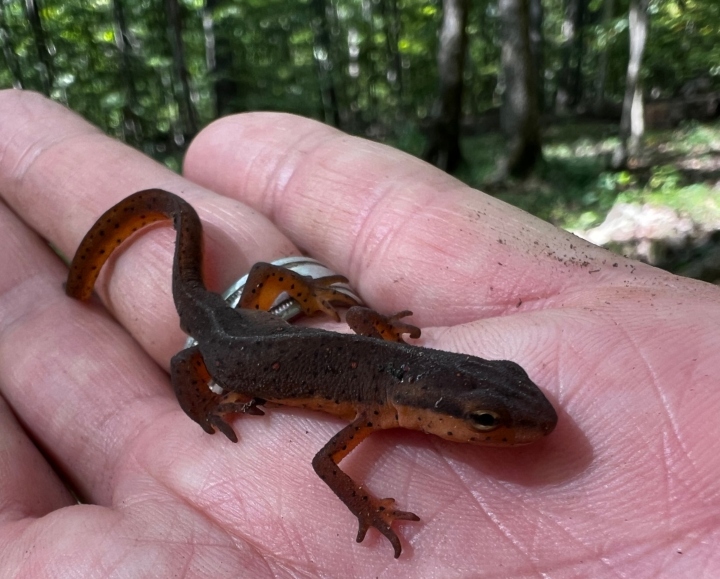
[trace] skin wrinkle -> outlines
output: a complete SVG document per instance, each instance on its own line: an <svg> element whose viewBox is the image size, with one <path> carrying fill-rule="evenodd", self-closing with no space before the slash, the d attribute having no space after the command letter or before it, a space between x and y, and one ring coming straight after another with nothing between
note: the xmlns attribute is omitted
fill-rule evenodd
<svg viewBox="0 0 720 579"><path fill-rule="evenodd" d="M552 512L542 508L542 505L533 505L534 512L540 516L539 520L544 520L543 529L552 527L554 530L553 537L557 539L560 534L565 538L560 541L563 545L567 542L572 542L583 550L586 554L591 552L590 546L582 541L576 536L569 532L567 528L559 523L557 519ZM534 532L530 541L531 544L527 553L533 553L537 552L536 546L540 545L539 549L542 550L543 546L545 533L539 533L540 525L534 526ZM532 562L536 570L541 564L538 557L532 557Z"/></svg>
<svg viewBox="0 0 720 579"><path fill-rule="evenodd" d="M226 529L219 517L214 517L204 509L201 501L194 501L180 493L172 493L173 499L183 504L207 522L208 526L227 538L228 547L222 547L227 550L231 544L234 550L229 551L232 557L241 557L250 549L258 556L252 560L256 563L259 559L270 569L269 563L263 549L256 543L252 534L243 529L237 533L233 533ZM160 487L170 490L177 490L166 477L157 474L142 461L138 460L136 451L131 449L126 460L133 460L146 476ZM220 547L217 541L209 542L193 540L186 541L186 546L193 551L203 544L207 544L216 549ZM189 566L195 560L192 555L187 558ZM116 510L121 506L121 502L115 505ZM133 506L141 503L133 503ZM136 449L136 444L132 443Z"/></svg>
<svg viewBox="0 0 720 579"><path fill-rule="evenodd" d="M636 353L638 358L643 362L646 372L649 376L649 381L655 391L663 413L665 417L665 421L669 426L674 435L675 439L683 450L683 455L687 457L687 452L674 427L675 422L672 418L670 410L668 406L668 401L658 387L657 376L639 344L636 343L628 333L626 329L621 328L621 330L626 337L630 345ZM664 429L661 439L661 443L663 447L662 458L661 462L664 470L665 476L662 477L662 482L664 489L665 500L663 502L663 518L668 520L668 516L672 511L671 502L672 502L670 489L671 483L670 465L668 461L670 456L668 449L667 430Z"/></svg>
<svg viewBox="0 0 720 579"><path fill-rule="evenodd" d="M325 159L325 154L332 154L332 148L323 143L318 145L311 151L306 152L302 163L295 167L292 182L288 182L287 187L282 190L278 190L279 197L289 197L288 191L302 191L299 198L313 201L313 205L323 205L321 192L326 188L332 189L343 185L348 179L339 172L326 166ZM294 224L294 212L289 210L288 205L281 202L278 207L286 210L284 212L275 214L281 223ZM314 171L308 174L307 167L316 159L320 168L325 171ZM343 141L343 138L335 138L331 142ZM353 184L358 190L362 182ZM352 230L353 235L358 230ZM361 188L367 192L366 187ZM328 148L328 152L323 151ZM299 185L294 185L298 181ZM352 215L356 215L353 210Z"/></svg>
<svg viewBox="0 0 720 579"><path fill-rule="evenodd" d="M518 567L527 566L534 569L533 558L528 552L527 548L523 544L521 540L515 538L513 533L507 526L502 523L502 517L497 515L489 506L488 504L482 501L479 493L473 493L473 497L487 518L499 532L500 536L504 538L507 544L511 546L523 561L523 565L515 565Z"/></svg>
<svg viewBox="0 0 720 579"><path fill-rule="evenodd" d="M467 495L476 505L479 511L487 518L514 549L526 560L527 564L532 565L533 559L528 550L520 540L515 540L511 532L502 525L500 518L495 515L487 502L482 499L482 493L473 490L460 473L460 469L453 468L449 457L443 454L438 452L438 455L447 466L446 473L451 473L455 479L461 483L463 488L467 491ZM447 505L442 505L438 512L448 511L453 503L458 502L461 494L457 493ZM438 448L440 441L433 441L433 447ZM501 487L503 481L496 481Z"/></svg>
<svg viewBox="0 0 720 579"><path fill-rule="evenodd" d="M521 285L523 277L513 281L513 287L503 292L506 297L505 303L494 299L492 305L480 305L472 311L477 311L479 318L483 318L518 313L516 288ZM426 209L423 213L417 208L410 215L410 219L406 218L401 227L396 228L392 233L397 235L401 231L412 229L412 223L422 218L443 220L442 213L446 212L451 217L457 218L457 214L430 200L418 206ZM432 253L444 252L449 259L455 254L443 245L434 245L420 238L420 243L428 243ZM400 246L401 242L397 241L393 238L387 239L387 232L382 238L386 249ZM370 213L382 212L381 204L384 199L380 198L370 206ZM377 255L370 253L369 262L380 263L385 256L384 251ZM360 238L360 242L355 247L362 247L365 252L373 245L367 243ZM372 220L365 217L359 230L371 230L366 224ZM494 274L491 279L486 281L488 285L493 285L496 277ZM467 271L468 267L455 267L459 271ZM459 306L462 312L467 314L468 308ZM426 210L431 207L436 211L430 212ZM542 297L534 299L547 299L549 295ZM451 218L444 221L452 222Z"/></svg>
<svg viewBox="0 0 720 579"><path fill-rule="evenodd" d="M359 279L359 272L367 269L385 257L388 248L392 248L398 233L405 226L387 227L383 219L383 206L387 201L387 188L371 196L372 202L364 207L363 211L359 213L360 219L355 220L356 226L352 232L355 238L348 261L355 278ZM377 235L378 223L383 223L381 235ZM368 252L364 257L363 252ZM368 224L374 224L370 228ZM358 290L362 293L362 287ZM359 284L363 285L360 279Z"/></svg>
<svg viewBox="0 0 720 579"><path fill-rule="evenodd" d="M525 271L522 274L511 280L511 285L508 292L507 291L508 298L500 315L512 315L521 313L524 311L525 297L522 293L525 285L527 285ZM522 304L518 306L518 300L522 300ZM544 300L546 300L550 296L545 296ZM555 297L556 294L551 297Z"/></svg>
<svg viewBox="0 0 720 579"><path fill-rule="evenodd" d="M617 566L619 561L626 563L630 561L636 562L645 557L651 550L650 545L643 548L640 542L631 543L636 548L630 553L629 545L624 549L620 549L613 553L614 557L607 555L604 559L611 565ZM668 537L662 544L666 552L676 554L676 544L680 538L685 538L685 534L679 534L672 537ZM650 573L645 576L654 577L673 576L668 574L664 562L657 561L655 569ZM622 576L624 577L633 576L631 572L627 573ZM701 573L696 577L704 577Z"/></svg>
<svg viewBox="0 0 720 579"><path fill-rule="evenodd" d="M575 564L584 560L591 559L595 557L612 567L612 563L598 555L607 551L609 541L607 537L603 544L598 548L594 548L591 542L583 541L581 537L573 533L564 525L563 525L553 513L549 511L538 511L543 513L547 520L555 524L556 529L563 533L564 538L557 537L557 542L568 547L564 551L568 553L572 553L572 557L562 560L563 565ZM628 543L625 541L618 543L616 540L614 549L618 548L622 549ZM570 545L571 541L577 547L581 547L584 551L578 554L574 548ZM643 537L634 536L637 544L642 544Z"/></svg>
<svg viewBox="0 0 720 579"><path fill-rule="evenodd" d="M77 131L82 134L69 135L64 132L61 131L57 132L48 132L43 135L44 141L32 141L23 151L19 151L16 161L10 169L10 175L11 179L17 181L19 185L22 185L24 177L28 174L29 170L34 167L41 156L48 151L59 145L62 146L69 142L74 138L87 136L86 131ZM0 165L4 165L5 157L14 141L14 135L7 139L8 147L3 148L0 154ZM15 134L23 134L23 129L28 127L32 128L36 123L36 119L31 119L21 125ZM98 128L94 130L99 134L101 134ZM90 124L83 128L90 129ZM21 138L20 141L25 140Z"/></svg>
<svg viewBox="0 0 720 579"><path fill-rule="evenodd" d="M265 152L263 148L257 149L244 147L242 151L238 150L235 155L244 155L249 148L252 152L247 169L243 175L244 179L239 184L239 188L251 190L252 186L246 177L257 171L255 170L256 165L264 166L259 161L264 158L263 152ZM274 203L274 198L275 192L270 180L266 180L262 187L256 188L261 194L261 199L266 200L272 206ZM252 209L261 213L272 221L273 216L265 212L263 206L257 207L253 204L249 205ZM276 178L280 178L281 172L278 168L277 162L270 173ZM182 172L185 173L185 167ZM261 169L256 172L262 172Z"/></svg>
<svg viewBox="0 0 720 579"><path fill-rule="evenodd" d="M510 280L512 284L509 288L502 275L498 280L498 274L505 266L503 257L496 258L496 262L500 261L503 265L496 265L497 272L484 278L483 283L486 288L493 287L495 291L491 293L493 298L490 304L481 303L470 311L478 311L478 317L483 318L515 314L525 310L531 301L536 303L534 307L542 307L546 301L557 296L561 289L559 288L532 296L527 294L527 290L529 275L524 271ZM432 249L444 252L450 257L454 254L444 247L432 247ZM502 297L498 297L498 282L503 289ZM522 306L517 307L518 299L522 299ZM498 247L491 247L488 251L497 251ZM513 236L519 242L523 242L517 236ZM460 272L466 268L458 268Z"/></svg>
<svg viewBox="0 0 720 579"><path fill-rule="evenodd" d="M276 200L284 189L291 186L292 182L297 179L298 165L294 162L288 163L286 159L293 159L298 156L297 151L292 148L288 148L284 155L280 156L274 164L274 170L270 172L273 178L268 180L262 190L263 193L259 204L260 212L274 223L278 221L277 217L282 211L283 207L282 203L277 203ZM257 161L255 160L249 166L246 172L248 175L253 173L254 166ZM259 154L254 158L256 159L261 156Z"/></svg>
<svg viewBox="0 0 720 579"><path fill-rule="evenodd" d="M290 553L285 556L288 566L293 566L297 569L296 561L307 561L303 570L303 575L307 577L313 577L313 572L308 569L312 560L311 551L309 550L303 535L293 536L289 528L282 528L281 532L284 539L283 544L290 547ZM279 511L281 512L285 501L280 501L280 506Z"/></svg>
<svg viewBox="0 0 720 579"><path fill-rule="evenodd" d="M615 567L611 561L604 557L599 557L598 560L607 570L611 572L613 576L623 579L627 579L627 575L615 569Z"/></svg>
<svg viewBox="0 0 720 579"><path fill-rule="evenodd" d="M703 476L697 465L703 460L702 457L696 457L694 452L689 452L686 456L693 468L693 473L698 475L698 482L706 482L707 477ZM704 502L708 503L718 496L717 494L713 497L703 497L707 493L702 493ZM697 497L701 494L699 490L694 486L688 487ZM696 383L692 376L688 383ZM715 419L717 415L711 414L710 419ZM708 377L707 374L703 374L703 377ZM683 399L682 402L686 402Z"/></svg>
<svg viewBox="0 0 720 579"><path fill-rule="evenodd" d="M261 212L275 223L288 223L283 217L287 209L286 205L275 201L282 197L284 191L294 189L294 183L299 181L302 183L306 177L305 168L312 165L312 161L318 156L322 161L322 153L317 150L328 145L324 143L318 144L316 134L311 131L298 136L294 141L294 146L288 147L282 155L278 156L275 165L275 170L271 173L273 178L264 192L271 191L271 195L263 195L261 203ZM338 136L328 140L332 143L337 142ZM310 147L305 145L306 141L311 143ZM252 166L246 173L251 173ZM285 175L284 179L276 178Z"/></svg>
<svg viewBox="0 0 720 579"><path fill-rule="evenodd" d="M25 152L23 152L18 160L18 164L22 164L19 175L11 175L11 181L16 181L16 189L20 191L26 188L34 189L33 184L26 184L26 179L30 178L35 171L42 173L42 169L36 169L36 166L44 162L48 155L59 148L71 148L73 141L84 142L92 135L84 133L79 135L65 136L60 139L55 140L47 144L38 140L32 142ZM55 184L58 189L65 189L64 184L70 182L75 178L72 172L59 173L55 177ZM24 158L34 151L32 158L28 163L23 163ZM98 140L104 143L106 137L101 134L97 134ZM22 203L22 197L18 197L17 200ZM91 210L86 210L89 215Z"/></svg>
<svg viewBox="0 0 720 579"><path fill-rule="evenodd" d="M419 204L410 218L398 223L395 227L390 226L383 210L383 204L387 202L387 191L379 197L374 199L373 203L363 213L363 220L358 225L357 240L350 254L349 264L351 268L349 271L355 272L355 278L359 280L359 290L362 294L365 285L358 276L361 269L366 270L375 266L371 264L388 263L387 255L396 247L402 245L402 241L397 241L403 232L412 227L412 223L421 219L420 208ZM379 237L374 234L378 230L377 222L383 223L383 232ZM362 231L373 232L373 243L368 243L368 235L362 235ZM364 262L369 265L362 267L355 265ZM422 208L427 208L427 203L422 203ZM366 258L362 257L361 252L366 252ZM373 227L368 227L367 223L374 223Z"/></svg>
<svg viewBox="0 0 720 579"><path fill-rule="evenodd" d="M523 541L514 539L511 533L506 532L505 528L500 522L499 517L495 516L487 503L482 500L482 494L471 490L470 493L476 503L504 536L527 560L528 564L537 570L538 562L537 558L532 556L533 550L530 544L533 540L527 541L528 545L523 545ZM563 532L577 544L582 546L586 551L589 550L588 545L583 544L578 538L573 536L561 525L555 520L551 513L547 513L535 505L533 505L533 509L538 513L548 518L555 526L559 530ZM500 487L512 487L516 489L517 485L506 483L500 479L496 484ZM463 478L458 473L458 477L465 482ZM537 537L537 527L536 532L532 537Z"/></svg>
<svg viewBox="0 0 720 579"><path fill-rule="evenodd" d="M585 352L597 349L610 349L614 351L622 350L619 343L613 346L606 345L603 337L601 343L596 345L595 340L578 342L563 340L558 340L554 359L556 360L561 375L566 377L568 382L577 379L578 375L591 376L607 365L607 359L599 357L594 359L587 356ZM577 324L586 325L588 318L597 319L597 322L592 322L588 325L600 326L609 323L614 323L606 310L588 309L581 310L571 307L562 312L566 315L564 332L572 330L569 324L572 320L566 316L570 310L576 310L578 315ZM558 386L558 401L563 400L563 406L567 407L568 403L573 399L582 396L582 391L577 391L569 399L563 389L563 381ZM577 370L573 375L567 370L562 370L566 366L571 368L576 366ZM571 361L583 358L583 364L579 366ZM602 333L599 333L597 340L601 340ZM565 353L566 348L569 353Z"/></svg>
<svg viewBox="0 0 720 579"><path fill-rule="evenodd" d="M354 137L335 132L332 138L324 139L318 146L318 156L319 166L332 175L336 174L341 176L340 183L352 182L353 189L361 189L367 193L373 198L386 198L389 194L396 193L397 183L404 183L406 178L416 173L418 165L425 166L417 158L401 153L406 163L388 165L386 156L380 145ZM373 178L367 178L365 172L353 173L357 159L362 160L371 156L383 169L387 166L388 178L380 180ZM423 182L423 191L432 191L446 189L451 185L457 187L458 181L444 174L440 174L435 177ZM341 146L339 150L348 151L351 144L353 148L352 154L345 153L338 158L336 144L339 140ZM358 231L353 229L352 235L356 235ZM402 185L404 189L409 189L406 185ZM417 192L416 188L411 189Z"/></svg>
<svg viewBox="0 0 720 579"><path fill-rule="evenodd" d="M18 185L22 185L24 178L28 171L34 164L42 151L36 146L36 143L32 143L23 151L19 154L14 164L10 169L10 174L11 180L17 181ZM0 161L4 162L6 148L0 157ZM34 151L34 154L30 160L25 163L26 159L30 157Z"/></svg>
<svg viewBox="0 0 720 579"><path fill-rule="evenodd" d="M563 376L567 376L569 383L582 371L578 368L574 376L568 371L563 371L564 367L571 368L574 366L572 360L586 358L578 348L575 342L564 340L559 340L555 351L558 367ZM603 366L603 360L598 358L593 362L591 361L589 367L586 362L582 366L582 370L588 375L592 375ZM573 399L582 397L582 392L577 392L570 398L563 395L563 386L561 382L559 386L558 397L562 397L563 404L570 411L569 404ZM603 317L593 311L592 316ZM583 351L588 347L583 343ZM606 320L602 319L603 323Z"/></svg>
<svg viewBox="0 0 720 579"><path fill-rule="evenodd" d="M275 496L277 501L273 505L274 510L278 513L278 518L282 518L282 514L288 503L286 489L281 485ZM298 542L296 537L291 537L290 529L284 527L280 529L281 536L285 538L282 544L290 546L289 551L293 554L293 558L297 560L303 560L297 556L298 550L295 546ZM309 553L304 543L302 536L299 536L299 541L303 546L302 550L305 554ZM311 560L308 556L305 560Z"/></svg>
<svg viewBox="0 0 720 579"><path fill-rule="evenodd" d="M686 496L690 494L702 499L709 509L715 508L711 501L717 497L706 497L704 493L700 492L691 484L689 474L697 476L698 478L702 476L702 472L697 468L697 464L687 455L683 455L679 461L673 461L670 455L666 454L665 458L668 472L668 485L667 498L668 498L666 511L671 513L673 496ZM670 481L681 488L679 492L673 492L670 488ZM686 513L682 510L679 515L684 516ZM673 478L671 480L669 474L673 474Z"/></svg>
<svg viewBox="0 0 720 579"><path fill-rule="evenodd" d="M218 530L228 538L238 552L243 553L249 549L253 550L270 570L272 559L280 560L284 557L266 556L262 547L247 525L240 527L239 533L232 533L226 530L228 517L219 517L221 513L228 514L223 510L217 510L218 516L212 516L206 511L207 501L200 500L215 485L203 486L201 492L194 494L196 498L186 497L181 491L180 485L172 484L175 479L167 476L167 471L163 469L157 474L148 466L141 440L137 438L135 443L130 442L134 449L129 451L127 460L133 460L151 480L155 481L160 487L173 491L172 496L179 497L180 501L207 521L213 528ZM236 500L235 505L239 507L246 503L241 500ZM289 564L297 566L299 560L288 560ZM203 543L191 542L195 546ZM217 547L217 543L209 543L209 544ZM137 457L143 457L142 461ZM222 484L218 481L218 485Z"/></svg>
<svg viewBox="0 0 720 579"><path fill-rule="evenodd" d="M40 273L34 273L29 277L25 277L0 291L0 347L7 342L7 338L22 326L45 312L50 312L60 303L56 300L48 301L47 296L47 289L51 290L50 295L52 295L52 290L46 280ZM34 303L42 304L41 312L31 312L22 304L38 300ZM7 251L7 245L3 249Z"/></svg>
<svg viewBox="0 0 720 579"><path fill-rule="evenodd" d="M356 272L362 271L362 264L364 260L372 258L363 258L362 253L359 249L365 246L364 240L362 238L362 232L367 231L366 227L377 205L377 200L372 204L355 213L355 222L356 226L352 233L355 239L355 241L349 253L347 261L348 269L348 274L353 276L353 279L357 280L356 284L358 285L362 283Z"/></svg>
<svg viewBox="0 0 720 579"><path fill-rule="evenodd" d="M591 544L585 542L581 539L566 531L563 543L569 546L567 551L573 555L563 560L560 569L565 568L571 569L578 564L595 557L602 565L605 570L610 571L615 577L627 577L615 569L616 565L606 557L602 557L601 553L605 551L606 546L600 549L593 548ZM579 548L583 549L579 554L574 550ZM558 524L558 529L563 530L562 526Z"/></svg>
<svg viewBox="0 0 720 579"><path fill-rule="evenodd" d="M313 567L313 571L303 569L298 573L298 567L294 562L289 561L283 565L278 558L274 561L273 572L273 578L286 577L296 579L299 577L306 577L312 579L316 579L322 576L317 569L317 567ZM278 570L282 571L282 575L278 575ZM304 566L309 568L310 564ZM310 561L311 557L308 557L308 561Z"/></svg>
<svg viewBox="0 0 720 579"><path fill-rule="evenodd" d="M436 440L434 436L429 442L432 449L436 457L440 459L446 466L445 472L452 474L455 480L462 483L464 490L467 491L466 495L478 504L473 491L459 473L459 469L454 468L451 463L450 458L441 452L443 444L440 440ZM444 512L449 511L452 504L459 500L460 494L458 493L453 496L450 502L438 504L433 515L437 515ZM477 505L482 508L482 505Z"/></svg>
<svg viewBox="0 0 720 579"><path fill-rule="evenodd" d="M573 290L568 291L568 287L564 287L560 284L551 284L547 291L541 292L535 288L527 281L531 279L527 271L521 271L515 278L513 287L510 295L516 298L507 300L505 312L500 312L499 315L503 315L506 313L512 314L514 309L519 312L532 311L542 308L546 308L556 299L564 294L572 293ZM573 291L584 293L588 291L588 288L579 288ZM517 303L518 297L523 300L521 306L517 308ZM576 284L569 284L569 288Z"/></svg>
<svg viewBox="0 0 720 579"><path fill-rule="evenodd" d="M460 503L460 496L454 495L441 504L435 503L437 507L434 511L428 512L428 517L433 523L417 529L412 541L412 548L416 550L422 546L423 549L433 548L434 552L430 556L438 556L443 554L438 554L436 535L439 531L441 533L447 529L440 528L435 518L438 514L446 512L451 513L455 505ZM396 577L390 568L390 577ZM491 533L493 528L487 527ZM453 521L458 520L454 516ZM471 497L473 501L475 497Z"/></svg>
<svg viewBox="0 0 720 579"><path fill-rule="evenodd" d="M415 479L414 474L419 470L419 460L413 457L417 457L419 452L417 448L413 446L403 450L407 459L406 462L410 465L404 477L404 481L402 485L403 493L397 493L398 496L410 497L413 489L412 481ZM422 529L421 529L415 532L422 532ZM411 548L415 545L411 543Z"/></svg>
<svg viewBox="0 0 720 579"><path fill-rule="evenodd" d="M378 577L383 576L388 576L393 578L397 577L397 573L393 567L392 563L386 563L384 567L382 567L382 568L378 574Z"/></svg>
<svg viewBox="0 0 720 579"><path fill-rule="evenodd" d="M144 388L133 388L137 394L131 398L117 398L112 406L101 405L105 412L95 414L93 418L95 426L91 431L115 433L113 436L104 436L99 438L102 445L99 455L103 457L106 464L97 471L107 473L110 478L117 469L121 458L114 448L115 443L114 438L119 434L136 438L152 424L157 413L158 404L147 405L148 400L159 398L164 400L164 406L169 408L172 401L169 392L154 390L147 387L148 383L156 382L160 377L161 370L157 369L157 376L151 378L144 372L146 380L142 381ZM121 382L128 382L127 369L116 362L112 356L97 356L88 359L103 360L103 375L106 380ZM114 343L116 351L120 349L118 338L136 350L136 356L144 356L135 343L124 334L117 334L124 331L113 322L110 327L104 327L105 331L114 337L107 343ZM72 318L67 322L70 327L74 325L83 330L88 328L80 321ZM110 483L107 477L100 477L104 481L100 488L106 489ZM96 494L89 494L95 500L103 500ZM37 365L38 361L33 357L29 363ZM93 363L92 374L98 373ZM127 419L130 414L136 417L131 420ZM100 337L98 344L104 343ZM46 375L54 375L51 370ZM132 413L133 408L138 415Z"/></svg>
<svg viewBox="0 0 720 579"><path fill-rule="evenodd" d="M674 474L671 465L673 453L670 449L670 444L667 438L668 431L672 432L674 440L683 451L679 454L682 458L684 463L688 463L697 472L694 463L689 460L689 451L676 427L677 420L672 414L670 402L658 386L658 377L640 345L634 342L625 329L620 329L625 335L640 359L644 362L647 372L650 376L650 383L655 391L668 427L663 430L662 442L663 448L662 456L665 473L663 480L665 487L665 516L669 515L672 511L672 499L673 493L671 489L673 482L687 489L681 478L677 476L682 469Z"/></svg>
<svg viewBox="0 0 720 579"><path fill-rule="evenodd" d="M257 556L253 558L252 573L257 573L257 567L260 566L267 571L268 576L277 577L271 570L272 568L271 564L251 542L245 540L240 545L235 537L230 536L229 545L220 546L216 543L212 543L196 539L183 543L183 545L187 545L191 554L188 558L188 568L195 568L200 567L210 577L217 576L219 571L216 560L220 551L225 552L232 558L239 559L250 551L254 552ZM207 546L214 552L204 555L200 554L196 556L195 553L200 551L200 546ZM247 573L248 569L244 567L240 560L238 563L231 565L226 564L225 567L234 570L241 567ZM195 573L187 576L194 577Z"/></svg>
<svg viewBox="0 0 720 579"><path fill-rule="evenodd" d="M537 336L524 340L522 335L516 336L512 343L508 343L504 330L506 329L505 320L493 316L453 326L436 326L423 331L423 335L431 348L433 343L444 343L443 349L454 352L478 355L492 359L515 359L520 353L532 360L537 344ZM552 318L557 314L552 311L543 311L530 312L518 317L518 322L525 322L528 316L539 317L541 321L549 317ZM563 343L552 343L547 347L560 348ZM477 328L481 331L471 331Z"/></svg>

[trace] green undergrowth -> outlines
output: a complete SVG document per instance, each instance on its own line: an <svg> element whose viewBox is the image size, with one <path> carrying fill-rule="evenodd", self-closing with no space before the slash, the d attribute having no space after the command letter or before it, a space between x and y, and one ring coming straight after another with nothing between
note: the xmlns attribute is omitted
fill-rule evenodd
<svg viewBox="0 0 720 579"><path fill-rule="evenodd" d="M569 123L547 129L544 136L544 160L536 175L524 182L498 183L492 180L496 162L502 150L503 140L496 134L467 138L462 142L467 164L457 173L459 178L471 185L566 229L586 229L600 224L615 203L636 203L668 206L704 225L720 224L720 123L702 125L689 123L675 130L651 131L646 136L643 154L636 166L628 170L616 172L609 169L609 158L617 143L616 125L605 124Z"/></svg>

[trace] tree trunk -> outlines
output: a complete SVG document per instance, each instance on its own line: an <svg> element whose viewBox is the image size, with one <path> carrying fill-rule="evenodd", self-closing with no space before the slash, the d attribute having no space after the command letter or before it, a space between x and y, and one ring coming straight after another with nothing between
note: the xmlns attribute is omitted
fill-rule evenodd
<svg viewBox="0 0 720 579"><path fill-rule="evenodd" d="M337 93L333 76L334 63L332 58L331 43L328 21L328 10L334 9L324 0L313 0L313 7L315 15L311 22L311 26L314 35L313 52L316 68L324 121L326 123L339 128L341 123Z"/></svg>
<svg viewBox="0 0 720 579"><path fill-rule="evenodd" d="M188 71L185 61L184 46L182 35L182 20L178 0L165 0L165 11L167 19L167 31L172 50L173 68L175 79L174 85L182 126L182 139L194 136L199 130L199 121L197 113L192 102ZM180 138L180 135L176 135L176 140Z"/></svg>
<svg viewBox="0 0 720 579"><path fill-rule="evenodd" d="M429 139L423 158L427 161L444 170L451 173L458 167L462 160L462 156L459 143L462 106L463 78L467 40L466 28L468 13L469 0L443 0L443 17L438 50L438 69L440 82L439 97L434 105L433 116L429 132Z"/></svg>
<svg viewBox="0 0 720 579"><path fill-rule="evenodd" d="M40 63L39 68L41 79L43 92L49 97L54 81L54 73L51 55L51 49L45 35L37 5L36 0L25 0L23 4L26 16L29 22L32 33L33 39Z"/></svg>
<svg viewBox="0 0 720 579"><path fill-rule="evenodd" d="M380 5L382 17L384 23L385 41L387 57L386 78L392 93L395 97L397 102L395 106L397 108L402 95L402 65L399 47L401 28L400 16L397 5L397 0L381 0Z"/></svg>
<svg viewBox="0 0 720 579"><path fill-rule="evenodd" d="M11 74L13 88L18 89L22 89L24 84L23 80L22 71L16 55L12 48L10 41L10 34L5 24L3 8L0 4L0 44L7 67Z"/></svg>
<svg viewBox="0 0 720 579"><path fill-rule="evenodd" d="M221 117L244 110L241 100L243 93L243 87L234 74L233 65L235 61L243 62L243 45L239 42L232 43L232 30L225 26L217 26L214 20L214 10L223 4L223 0L206 0L203 22L205 41L206 61L209 76L213 81L215 117Z"/></svg>
<svg viewBox="0 0 720 579"><path fill-rule="evenodd" d="M602 114L605 108L605 93L610 47L608 36L610 29L610 24L614 10L614 0L604 0L603 10L601 18L601 30L605 37L605 42L599 55L598 67L595 88L596 90L594 108L594 112L598 116Z"/></svg>
<svg viewBox="0 0 720 579"><path fill-rule="evenodd" d="M206 2L201 10L206 68L209 76L216 68L216 42L214 26L214 20L212 12L209 6L209 2ZM218 118L217 104L217 100L213 98L213 105L212 118Z"/></svg>
<svg viewBox="0 0 720 579"><path fill-rule="evenodd" d="M135 84L135 77L132 59L132 47L125 17L125 12L122 0L113 0L112 5L114 34L116 46L120 55L120 67L123 84L124 99L122 110L123 114L122 129L123 140L137 147L142 146L142 126L140 120L135 113L138 102L138 97Z"/></svg>
<svg viewBox="0 0 720 579"><path fill-rule="evenodd" d="M544 79L545 68L544 63L544 45L543 24L544 14L541 0L529 0L529 29L530 51L533 70L535 71L535 81L537 93L538 105L538 110L542 112L545 108Z"/></svg>
<svg viewBox="0 0 720 579"><path fill-rule="evenodd" d="M505 157L501 160L498 168L499 178L505 178L509 176L523 178L529 175L537 162L542 158L536 79L531 59L528 20L528 0L498 0L502 41L501 64L505 87L501 109L501 126L508 143Z"/></svg>
<svg viewBox="0 0 720 579"><path fill-rule="evenodd" d="M626 167L630 158L639 155L641 142L644 132L644 117L642 87L640 81L640 71L644 49L646 44L648 29L648 10L649 0L630 0L629 23L630 50L626 80L626 86L620 126L620 142L613 154L611 162L612 168L617 170Z"/></svg>
<svg viewBox="0 0 720 579"><path fill-rule="evenodd" d="M566 0L565 15L562 28L563 41L561 48L561 68L558 75L558 84L555 102L555 109L558 114L565 114L580 102L581 78L581 70L583 47L583 40L582 29L586 0Z"/></svg>

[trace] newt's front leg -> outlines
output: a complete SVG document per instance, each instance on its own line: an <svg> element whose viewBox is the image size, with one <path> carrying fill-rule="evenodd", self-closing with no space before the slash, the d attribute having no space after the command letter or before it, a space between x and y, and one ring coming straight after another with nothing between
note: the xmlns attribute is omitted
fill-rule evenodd
<svg viewBox="0 0 720 579"><path fill-rule="evenodd" d="M313 468L318 475L343 502L358 519L359 525L357 542L362 542L368 529L373 526L390 541L394 549L395 559L400 556L402 548L398 537L391 527L393 520L401 520L420 521L419 517L413 513L397 510L394 506L394 498L378 499L358 485L345 473L339 468L338 463L361 442L375 430L379 430L383 427L374 424L364 412L358 415L353 422L336 434L316 455L313 460Z"/></svg>
<svg viewBox="0 0 720 579"><path fill-rule="evenodd" d="M193 347L182 350L171 359L171 380L177 397L182 409L209 434L214 434L216 429L222 432L233 442L238 442L237 436L232 428L224 418L225 414L242 413L257 415L265 414L256 405L265 403L264 400L247 396L237 392L228 392L224 394L219 394L212 391L209 386L211 379L199 348Z"/></svg>
<svg viewBox="0 0 720 579"><path fill-rule="evenodd" d="M368 308L359 306L354 306L349 309L346 315L346 321L350 327L356 334L391 341L404 343L402 335L407 334L414 339L420 338L421 330L416 326L400 321L401 318L412 315L411 311L405 310L390 316L386 316Z"/></svg>

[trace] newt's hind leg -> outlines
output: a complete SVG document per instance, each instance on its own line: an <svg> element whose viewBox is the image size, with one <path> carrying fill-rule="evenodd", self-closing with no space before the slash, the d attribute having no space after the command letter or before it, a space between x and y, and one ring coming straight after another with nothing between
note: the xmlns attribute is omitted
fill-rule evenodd
<svg viewBox="0 0 720 579"><path fill-rule="evenodd" d="M366 413L360 413L355 420L332 437L313 459L313 468L318 475L342 501L357 518L359 523L357 542L362 542L368 529L374 527L389 540L393 547L395 559L400 556L402 549L398 535L390 528L394 520L420 521L419 517L413 513L399 510L394 507L395 500L391 498L378 499L355 482L339 468L338 463L361 442L374 431L382 428L371 421Z"/></svg>
<svg viewBox="0 0 720 579"><path fill-rule="evenodd" d="M267 263L261 262L255 264L249 272L246 284L239 302L239 307L259 309L267 311L272 307L274 300L284 291L298 303L306 315L322 312L339 321L339 315L333 305L354 306L358 303L355 299L329 286L335 283L345 283L349 280L343 276L336 275L317 278L301 275L287 268Z"/></svg>
<svg viewBox="0 0 720 579"><path fill-rule="evenodd" d="M238 438L233 429L225 419L225 414L242 413L257 415L265 414L256 405L265 403L262 399L254 398L235 392L229 392L225 394L219 394L210 389L209 384L212 379L208 372L201 354L199 348L193 347L182 350L171 359L171 381L181 407L187 415L200 425L207 433L214 434L216 429L222 432L233 442L237 442Z"/></svg>
<svg viewBox="0 0 720 579"><path fill-rule="evenodd" d="M356 334L383 339L388 341L403 342L402 334L407 334L412 338L416 339L420 337L422 331L416 326L400 321L400 318L412 315L412 312L407 310L399 312L391 316L386 316L368 308L355 306L348 310L346 317L346 322Z"/></svg>

